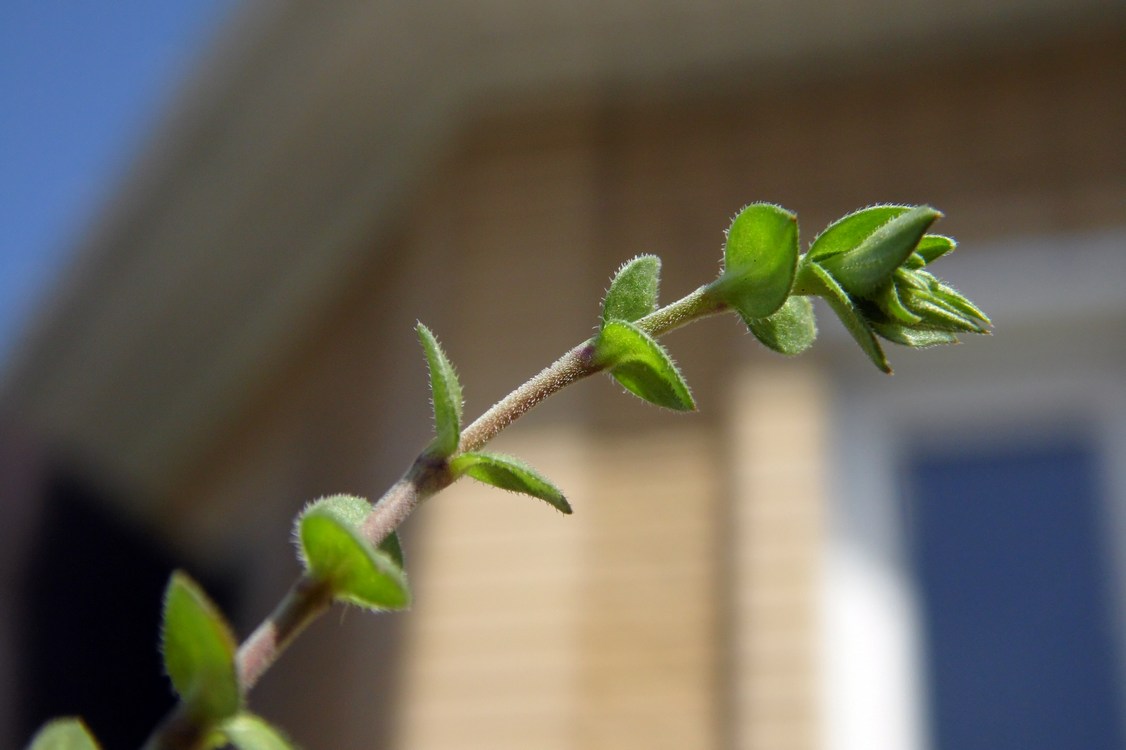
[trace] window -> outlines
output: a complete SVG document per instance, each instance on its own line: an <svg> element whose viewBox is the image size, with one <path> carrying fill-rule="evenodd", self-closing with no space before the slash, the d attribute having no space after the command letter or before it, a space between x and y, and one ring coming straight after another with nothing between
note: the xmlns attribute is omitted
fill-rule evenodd
<svg viewBox="0 0 1126 750"><path fill-rule="evenodd" d="M1029 444L1010 443L943 451L908 451L905 462L909 562L917 581L932 745L936 750L985 750L1008 746L1029 750L1080 747L1090 750L1126 747L1119 715L1120 697L1109 562L1101 529L1106 523L1096 450L1089 439L1061 439Z"/></svg>

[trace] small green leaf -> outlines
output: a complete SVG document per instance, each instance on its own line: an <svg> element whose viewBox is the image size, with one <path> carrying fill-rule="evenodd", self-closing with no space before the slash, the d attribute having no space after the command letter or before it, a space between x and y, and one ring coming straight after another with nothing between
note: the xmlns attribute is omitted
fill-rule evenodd
<svg viewBox="0 0 1126 750"><path fill-rule="evenodd" d="M882 349L869 324L862 316L846 293L836 282L833 277L815 262L804 262L803 267L803 282L807 274L813 277L807 283L817 289L817 293L824 298L840 319L854 339L869 358L883 372L890 374L892 370Z"/></svg>
<svg viewBox="0 0 1126 750"><path fill-rule="evenodd" d="M907 307L921 316L923 326L955 332L985 333L986 329L976 322L972 317L965 315L933 292L908 289L903 293L903 301Z"/></svg>
<svg viewBox="0 0 1126 750"><path fill-rule="evenodd" d="M926 265L928 265L944 255L953 251L956 247L956 241L952 238L941 235L934 235L928 234L921 239L915 251L922 259Z"/></svg>
<svg viewBox="0 0 1126 750"><path fill-rule="evenodd" d="M800 354L812 345L817 335L816 321L810 300L803 296L791 296L778 311L766 318L754 320L744 320L752 334L763 344L773 350L786 355Z"/></svg>
<svg viewBox="0 0 1126 750"><path fill-rule="evenodd" d="M923 348L940 345L958 343L955 333L930 329L917 329L891 322L887 323L873 323L872 326L875 332L882 337L894 343L914 348Z"/></svg>
<svg viewBox="0 0 1126 750"><path fill-rule="evenodd" d="M610 321L596 339L594 360L598 365L606 367L614 378L628 390L643 399L670 409L686 411L696 409L687 385L667 351L652 338L632 323L621 321Z"/></svg>
<svg viewBox="0 0 1126 750"><path fill-rule="evenodd" d="M812 248L809 254L811 258L832 274L840 286L850 294L861 297L870 296L877 288L891 280L894 273L910 257L931 224L942 214L929 206L917 206L898 214L872 231L854 248L825 257L815 256ZM842 221L867 224L867 215L862 212Z"/></svg>
<svg viewBox="0 0 1126 750"><path fill-rule="evenodd" d="M631 260L622 266L614 277L603 302L602 327L612 320L624 320L633 322L656 310L657 306L660 268L660 259L652 255L642 255Z"/></svg>
<svg viewBox="0 0 1126 750"><path fill-rule="evenodd" d="M879 227L908 211L912 207L897 205L877 205L856 211L843 217L832 223L816 237L807 254L809 260L819 262L857 247Z"/></svg>
<svg viewBox="0 0 1126 750"><path fill-rule="evenodd" d="M247 712L242 712L225 722L219 730L225 741L239 750L294 750L295 746L281 731L258 716Z"/></svg>
<svg viewBox="0 0 1126 750"><path fill-rule="evenodd" d="M463 403L462 390L455 371L432 332L420 322L417 326L418 335L424 349L429 369L436 434L432 447L434 451L443 457L448 457L456 451L460 437Z"/></svg>
<svg viewBox="0 0 1126 750"><path fill-rule="evenodd" d="M183 572L177 571L172 575L165 594L162 634L162 648L165 668L178 695L193 714L208 722L219 721L232 715L240 709L242 700L235 664L236 641L228 625L216 607L193 580Z"/></svg>
<svg viewBox="0 0 1126 750"><path fill-rule="evenodd" d="M356 528L343 521L329 509L315 508L301 515L298 524L298 537L303 561L309 573L331 585L336 599L374 610L402 609L410 605L410 596L404 573L387 553L375 549L361 536Z"/></svg>
<svg viewBox="0 0 1126 750"><path fill-rule="evenodd" d="M792 288L798 260L798 226L795 214L773 204L760 203L747 206L736 216L727 233L724 255L724 272L709 288L714 295L737 310L746 319L766 318L780 308L789 295Z"/></svg>
<svg viewBox="0 0 1126 750"><path fill-rule="evenodd" d="M939 299L951 308L971 319L975 318L991 326L991 320L973 303L950 286L938 282L931 289L932 293Z"/></svg>
<svg viewBox="0 0 1126 750"><path fill-rule="evenodd" d="M27 750L99 750L99 746L81 719L75 718L59 718L49 721L36 733Z"/></svg>
<svg viewBox="0 0 1126 750"><path fill-rule="evenodd" d="M898 290L894 281L888 281L875 292L875 300L883 312L891 318L903 324L916 325L923 319L903 305Z"/></svg>
<svg viewBox="0 0 1126 750"><path fill-rule="evenodd" d="M350 527L358 528L370 512L372 508L371 503L361 497L345 494L339 494L320 498L308 504L301 513L301 517L315 510L329 512Z"/></svg>
<svg viewBox="0 0 1126 750"><path fill-rule="evenodd" d="M906 265L896 270L893 275L893 282L899 284L900 295L904 289L913 289L926 290L931 288L938 283L936 278L931 274L919 268L908 268Z"/></svg>
<svg viewBox="0 0 1126 750"><path fill-rule="evenodd" d="M365 499L354 495L341 494L321 498L307 505L299 516L295 525L295 533L299 534L300 520L304 515L314 510L322 510L331 514L346 525L358 530L374 506ZM398 536L394 531L378 545L377 549L388 555L400 569L404 568L403 553Z"/></svg>
<svg viewBox="0 0 1126 750"><path fill-rule="evenodd" d="M544 500L565 514L572 514L572 509L560 490L530 467L518 460L508 456L486 453L471 453L460 454L451 461L450 467L455 476L467 475L479 481L499 488L529 495Z"/></svg>

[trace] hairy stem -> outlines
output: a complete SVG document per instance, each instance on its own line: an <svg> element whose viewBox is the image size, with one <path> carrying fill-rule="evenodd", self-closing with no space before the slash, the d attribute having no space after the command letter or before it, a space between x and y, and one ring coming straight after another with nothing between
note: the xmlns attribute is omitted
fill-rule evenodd
<svg viewBox="0 0 1126 750"><path fill-rule="evenodd" d="M703 286L677 301L659 309L637 321L637 326L653 337L658 337L698 319L725 311L729 306L713 297L709 290L709 286Z"/></svg>
<svg viewBox="0 0 1126 750"><path fill-rule="evenodd" d="M550 395L579 380L604 369L592 361L596 338L592 337L569 351L552 364L505 397L463 430L459 446L461 452L478 450L514 421ZM721 312L726 306L709 297L706 287L702 287L687 296L636 321L639 328L656 337L704 316Z"/></svg>
<svg viewBox="0 0 1126 750"><path fill-rule="evenodd" d="M304 574L297 580L274 610L238 648L236 666L242 691L248 692L302 629L328 609L332 602L332 590L321 581ZM594 362L595 340L593 336L572 349L498 402L462 431L458 452L478 450L514 421L545 399L563 388L605 368ZM360 526L361 535L375 547L403 522L420 504L453 482L447 460L435 457L424 451L414 462L408 472L383 495ZM707 286L636 321L638 327L656 337L697 319L720 312L727 307L709 295ZM206 740L204 728L196 726L180 705L159 725L145 746L146 750L196 750Z"/></svg>
<svg viewBox="0 0 1126 750"><path fill-rule="evenodd" d="M331 589L323 582L304 574L295 581L285 596L268 618L256 628L237 650L236 664L240 685L245 692L253 687L261 676L305 626L331 605L332 595Z"/></svg>

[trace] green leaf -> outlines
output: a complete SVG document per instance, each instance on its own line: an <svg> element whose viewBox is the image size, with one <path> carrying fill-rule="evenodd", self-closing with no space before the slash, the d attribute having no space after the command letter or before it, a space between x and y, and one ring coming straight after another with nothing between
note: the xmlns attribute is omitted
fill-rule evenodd
<svg viewBox="0 0 1126 750"><path fill-rule="evenodd" d="M778 311L766 318L754 320L744 320L753 335L767 347L782 354L791 355L799 354L809 348L816 339L817 331L815 318L811 302L806 296L791 296Z"/></svg>
<svg viewBox="0 0 1126 750"><path fill-rule="evenodd" d="M633 322L656 310L657 306L660 268L660 259L652 255L642 255L631 260L622 266L614 277L603 302L602 327L612 320L624 320Z"/></svg>
<svg viewBox="0 0 1126 750"><path fill-rule="evenodd" d="M479 481L499 488L529 495L544 500L565 514L573 513L571 507L561 492L546 479L524 463L512 457L488 453L471 453L460 454L451 461L450 467L455 476L467 475Z"/></svg>
<svg viewBox="0 0 1126 750"><path fill-rule="evenodd" d="M622 386L642 399L670 409L686 411L696 409L687 385L668 353L655 340L632 323L621 321L612 321L603 328L596 341L594 359L595 363L608 369L610 373Z"/></svg>
<svg viewBox="0 0 1126 750"><path fill-rule="evenodd" d="M36 733L27 750L99 750L99 746L81 719L75 718L59 718L49 721Z"/></svg>
<svg viewBox="0 0 1126 750"><path fill-rule="evenodd" d="M448 457L456 451L460 437L463 403L462 390L455 371L433 334L427 327L420 323L417 326L418 335L424 349L429 369L436 434L432 447L434 451L443 457Z"/></svg>
<svg viewBox="0 0 1126 750"><path fill-rule="evenodd" d="M877 205L856 211L843 217L832 223L816 237L807 254L809 260L818 262L853 249L858 246L877 229L891 220L909 211L912 207L897 205Z"/></svg>
<svg viewBox="0 0 1126 750"><path fill-rule="evenodd" d="M917 329L891 322L887 323L873 323L872 326L875 332L882 337L894 343L914 348L923 348L940 345L958 343L955 333L930 329Z"/></svg>
<svg viewBox="0 0 1126 750"><path fill-rule="evenodd" d="M258 716L247 712L242 712L224 723L219 730L225 740L239 750L294 750L295 746L281 731Z"/></svg>
<svg viewBox="0 0 1126 750"><path fill-rule="evenodd" d="M298 522L298 536L302 558L309 573L330 585L336 599L374 610L402 609L410 605L410 596L404 573L395 563L390 555L374 548L361 536L358 530L326 508L315 508L303 513Z"/></svg>
<svg viewBox="0 0 1126 750"><path fill-rule="evenodd" d="M296 527L299 531L300 518L309 512L315 510L322 510L332 514L346 525L354 529L359 529L374 506L365 499L354 495L342 494L321 498L307 505L299 517ZM388 556L400 569L404 568L404 558L398 535L393 531L376 548Z"/></svg>
<svg viewBox="0 0 1126 750"><path fill-rule="evenodd" d="M840 319L854 339L869 358L883 372L890 374L892 370L883 351L870 326L857 309L847 294L836 282L830 274L814 262L805 262L803 266L803 277L807 274L813 277L808 283L817 289L817 293L823 297Z"/></svg>
<svg viewBox="0 0 1126 750"><path fill-rule="evenodd" d="M758 203L747 206L736 216L727 233L724 255L724 272L709 288L714 295L737 310L746 319L759 319L769 316L781 307L789 295L793 285L798 259L798 228L796 215L774 204Z"/></svg>
<svg viewBox="0 0 1126 750"><path fill-rule="evenodd" d="M236 713L241 708L242 698L235 664L236 642L228 625L216 607L193 580L183 572L177 571L172 575L165 594L162 632L162 649L165 668L178 695L194 715L208 722L219 721Z"/></svg>
<svg viewBox="0 0 1126 750"><path fill-rule="evenodd" d="M929 206L918 206L899 213L873 230L854 248L824 257L814 256L811 248L810 257L832 274L841 287L850 294L862 297L870 296L877 288L891 280L894 272L908 260L931 224L942 214ZM867 213L861 212L841 221L868 225Z"/></svg>
<svg viewBox="0 0 1126 750"><path fill-rule="evenodd" d="M891 318L903 324L914 325L920 323L922 318L911 311L901 301L897 287L894 281L888 281L877 290L874 296L876 301L883 312Z"/></svg>
<svg viewBox="0 0 1126 750"><path fill-rule="evenodd" d="M979 320L990 326L992 321L973 303L950 286L938 282L931 289L932 293L940 300L950 307L968 318Z"/></svg>
<svg viewBox="0 0 1126 750"><path fill-rule="evenodd" d="M933 292L908 289L904 291L903 300L907 307L922 317L922 326L955 332L984 333L985 329L971 317L964 314L955 307L949 304Z"/></svg>
<svg viewBox="0 0 1126 750"><path fill-rule="evenodd" d="M953 251L956 247L956 241L952 238L941 235L934 235L928 234L921 239L915 251L922 259L924 263L928 265L944 255Z"/></svg>
<svg viewBox="0 0 1126 750"><path fill-rule="evenodd" d="M359 527L372 509L372 504L362 497L345 494L338 494L320 498L308 504L303 510L301 516L316 510L330 513L349 526L355 528Z"/></svg>

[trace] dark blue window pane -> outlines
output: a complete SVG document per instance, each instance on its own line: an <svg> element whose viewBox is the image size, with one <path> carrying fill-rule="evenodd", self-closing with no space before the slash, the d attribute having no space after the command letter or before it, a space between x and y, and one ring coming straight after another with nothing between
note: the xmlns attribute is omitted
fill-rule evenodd
<svg viewBox="0 0 1126 750"><path fill-rule="evenodd" d="M1058 749L1119 750L1126 746L1119 716L1120 701L1107 564L1102 537L1097 463L1093 449L1080 441L1061 444L980 449L946 453L922 452L907 462L908 510L912 555L923 607L932 733L936 750Z"/></svg>

